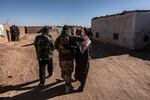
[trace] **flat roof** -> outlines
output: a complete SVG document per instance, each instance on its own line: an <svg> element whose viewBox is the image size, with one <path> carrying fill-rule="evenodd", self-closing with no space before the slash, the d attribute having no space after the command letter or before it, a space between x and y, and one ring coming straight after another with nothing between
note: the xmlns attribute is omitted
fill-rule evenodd
<svg viewBox="0 0 150 100"><path fill-rule="evenodd" d="M123 15L128 13L141 12L150 12L150 10L135 10L131 11L124 11L120 13L109 15L96 17L92 18L92 20L98 19L101 18L106 18L114 16Z"/></svg>

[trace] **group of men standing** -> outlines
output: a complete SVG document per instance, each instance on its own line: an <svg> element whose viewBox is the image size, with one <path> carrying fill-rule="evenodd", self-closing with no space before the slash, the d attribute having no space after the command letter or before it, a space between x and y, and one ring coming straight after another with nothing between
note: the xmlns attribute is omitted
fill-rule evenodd
<svg viewBox="0 0 150 100"><path fill-rule="evenodd" d="M75 34L71 34L71 33L68 26L64 25L64 26L60 35L55 41L55 43L51 35L49 35L49 29L48 27L44 27L43 32L42 34L37 36L35 39L34 43L37 55L37 58L39 62L39 72L40 82L40 86L43 86L45 82L45 68L47 64L48 68L49 77L53 75L53 52L56 48L59 53L59 63L61 70L61 76L64 81L66 85L65 88L65 92L67 93L71 92L73 88L72 83L72 74L74 70L74 59L75 61L75 76L74 74L75 81L80 81L81 84L78 90L83 91L84 85L85 85L86 77L88 72L89 66L89 47L91 42L85 31L81 28L76 30Z"/></svg>

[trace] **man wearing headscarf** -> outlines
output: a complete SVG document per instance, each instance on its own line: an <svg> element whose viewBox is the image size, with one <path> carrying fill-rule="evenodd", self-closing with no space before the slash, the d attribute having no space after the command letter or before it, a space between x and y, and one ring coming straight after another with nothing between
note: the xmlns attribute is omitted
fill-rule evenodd
<svg viewBox="0 0 150 100"><path fill-rule="evenodd" d="M89 46L91 42L88 37L85 33L86 32L82 29L79 29L76 34L79 36L84 38L85 40L83 42L79 42L77 43L78 45L76 49L75 61L76 63L75 71L75 75L73 76L75 76L75 80L80 82L81 86L80 84L79 91L83 91L85 84L85 83L87 76L89 68Z"/></svg>

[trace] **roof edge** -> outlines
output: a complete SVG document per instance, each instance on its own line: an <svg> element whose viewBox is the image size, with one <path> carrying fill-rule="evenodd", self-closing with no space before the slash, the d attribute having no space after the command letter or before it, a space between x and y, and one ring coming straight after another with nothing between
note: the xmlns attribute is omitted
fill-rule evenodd
<svg viewBox="0 0 150 100"><path fill-rule="evenodd" d="M101 18L106 18L119 15L123 15L128 13L141 12L150 12L150 10L134 10L130 11L124 11L120 13L109 15L96 17L92 18L92 20L98 19Z"/></svg>

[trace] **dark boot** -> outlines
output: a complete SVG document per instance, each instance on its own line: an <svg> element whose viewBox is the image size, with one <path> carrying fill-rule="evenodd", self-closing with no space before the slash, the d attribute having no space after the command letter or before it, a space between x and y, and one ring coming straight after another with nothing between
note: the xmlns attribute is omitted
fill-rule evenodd
<svg viewBox="0 0 150 100"><path fill-rule="evenodd" d="M70 84L66 85L65 90L66 93L68 93L72 92L73 88L73 86L71 84L69 85Z"/></svg>

